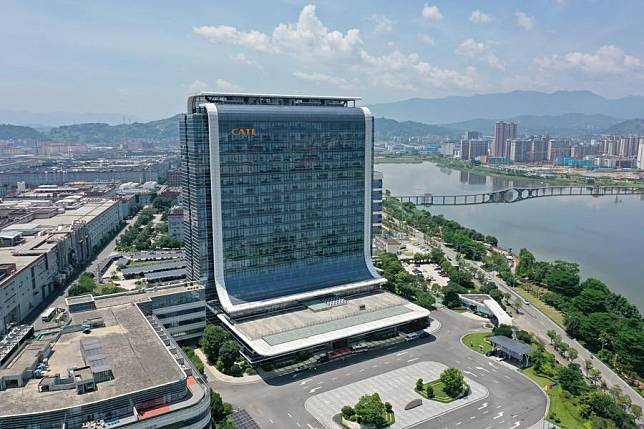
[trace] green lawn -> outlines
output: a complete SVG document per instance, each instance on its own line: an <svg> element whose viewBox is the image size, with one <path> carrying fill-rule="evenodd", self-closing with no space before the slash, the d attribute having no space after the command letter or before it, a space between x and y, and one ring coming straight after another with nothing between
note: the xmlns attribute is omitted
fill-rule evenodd
<svg viewBox="0 0 644 429"><path fill-rule="evenodd" d="M541 301L538 297L524 289L520 287L513 289L521 296L525 299L529 301L531 305L532 305L538 309L552 320L558 325L563 328L565 328L564 323L564 317L562 313L551 306Z"/></svg>
<svg viewBox="0 0 644 429"><path fill-rule="evenodd" d="M422 392L417 390L415 391L420 394L420 395L427 399L433 400L444 403L449 403L459 398L450 397L444 390L444 385L440 380L436 380L431 382L424 384ZM435 397L429 398L426 393L426 389L428 385L432 385L434 396Z"/></svg>
<svg viewBox="0 0 644 429"><path fill-rule="evenodd" d="M489 352L493 350L493 346L489 341L485 340L485 337L493 335L491 332L477 332L475 333L470 333L463 337L462 342L468 347L477 352L484 354Z"/></svg>
<svg viewBox="0 0 644 429"><path fill-rule="evenodd" d="M564 397L565 393L560 386L558 386L547 391L550 401L550 407L548 413L548 420L563 429L585 429L584 423L587 421L580 416L580 408L576 398L572 397ZM537 374L533 368L528 368L521 371L528 376L544 388L553 381L547 377Z"/></svg>

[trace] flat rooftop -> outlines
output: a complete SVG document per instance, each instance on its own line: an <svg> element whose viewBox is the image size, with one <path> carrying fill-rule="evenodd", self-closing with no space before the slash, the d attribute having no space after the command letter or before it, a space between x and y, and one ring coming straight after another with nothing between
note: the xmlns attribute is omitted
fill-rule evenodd
<svg viewBox="0 0 644 429"><path fill-rule="evenodd" d="M119 202L107 199L104 200L93 200L85 202L80 207L73 209L68 209L49 218L35 219L27 223L15 223L4 227L3 232L7 233L25 231L29 231L29 234L34 234L39 231L45 231L42 236L23 234L24 241L14 246L0 247L0 260L4 263L16 263L16 274L33 263L44 254L56 246L58 241L63 239L74 222L81 221L88 223ZM10 281L15 276L10 276L0 281L0 287L6 282Z"/></svg>
<svg viewBox="0 0 644 429"><path fill-rule="evenodd" d="M311 306L281 313L268 315L248 320L233 321L224 314L217 316L257 352L265 356L277 355L327 342L400 324L428 316L429 311L389 292L382 292L373 294L347 298L324 310L320 310L318 305Z"/></svg>
<svg viewBox="0 0 644 429"><path fill-rule="evenodd" d="M92 311L73 314L73 323L79 323L86 319L101 318L105 321L105 327L95 328L89 335L79 332L63 334L53 345L54 352L49 359L49 377L59 373L64 377L68 368L85 366L81 353L80 343L81 339L95 339L100 342L107 361L112 368L114 379L110 381L99 383L96 391L78 395L75 390L65 390L49 392L38 392L39 379L31 379L23 388L11 388L1 392L0 416L34 413L82 405L178 381L186 376L183 371L157 336L145 317L135 305L127 304Z"/></svg>
<svg viewBox="0 0 644 429"><path fill-rule="evenodd" d="M182 292L186 292L190 291L199 292L204 290L203 286L197 284L187 283L181 284L155 287L144 289L138 289L133 291L110 295L98 296L94 297L95 303L97 309L107 308L118 305L128 304L150 300L150 298L164 296Z"/></svg>

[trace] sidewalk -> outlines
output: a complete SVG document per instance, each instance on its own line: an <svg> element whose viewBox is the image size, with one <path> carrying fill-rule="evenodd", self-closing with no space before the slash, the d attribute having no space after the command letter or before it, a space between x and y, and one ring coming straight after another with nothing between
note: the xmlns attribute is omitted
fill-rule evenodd
<svg viewBox="0 0 644 429"><path fill-rule="evenodd" d="M245 384L258 382L262 380L262 377L258 375L245 375L241 377L235 377L227 375L222 373L214 366L209 364L206 357L203 352L199 349L195 349L195 353L197 357L201 360L204 365L204 369L205 375L208 380L216 380L222 382L234 384Z"/></svg>

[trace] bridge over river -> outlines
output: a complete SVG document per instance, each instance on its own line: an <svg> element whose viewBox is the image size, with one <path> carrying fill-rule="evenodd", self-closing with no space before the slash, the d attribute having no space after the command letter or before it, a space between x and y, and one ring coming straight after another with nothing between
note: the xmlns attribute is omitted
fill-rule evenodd
<svg viewBox="0 0 644 429"><path fill-rule="evenodd" d="M513 203L537 198L561 196L591 196L595 197L610 196L644 194L644 188L640 187L616 186L548 186L546 187L513 187L505 189L475 194L453 195L436 195L430 194L406 196L391 196L404 203L410 202L418 206L446 206L463 205L509 203Z"/></svg>

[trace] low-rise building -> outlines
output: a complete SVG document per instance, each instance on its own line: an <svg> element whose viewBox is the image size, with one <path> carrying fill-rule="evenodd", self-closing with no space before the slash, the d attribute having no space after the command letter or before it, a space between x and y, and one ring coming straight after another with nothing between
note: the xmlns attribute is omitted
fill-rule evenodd
<svg viewBox="0 0 644 429"><path fill-rule="evenodd" d="M163 300L165 296L144 293L139 297L148 299L133 303L129 295L120 301L118 296L103 300L79 299L69 303L71 322L53 337L30 342L9 365L0 369L0 387L2 399L0 403L0 428L69 428L73 429L96 428L172 428L205 429L211 427L209 387L203 378L193 367L155 313L154 304Z"/></svg>
<svg viewBox="0 0 644 429"><path fill-rule="evenodd" d="M0 263L13 268L3 271L0 277L0 335L4 334L9 323L21 323L33 311L56 289L66 284L75 271L85 265L90 259L118 230L123 219L119 206L120 200L91 199L81 201L65 207L56 207L52 210L27 210L27 214L17 223L6 226L0 232L7 239L2 242L8 245L0 247Z"/></svg>
<svg viewBox="0 0 644 429"><path fill-rule="evenodd" d="M487 294L459 294L459 298L464 306L479 314L491 319L498 325L502 324L512 326L512 319L496 301Z"/></svg>

